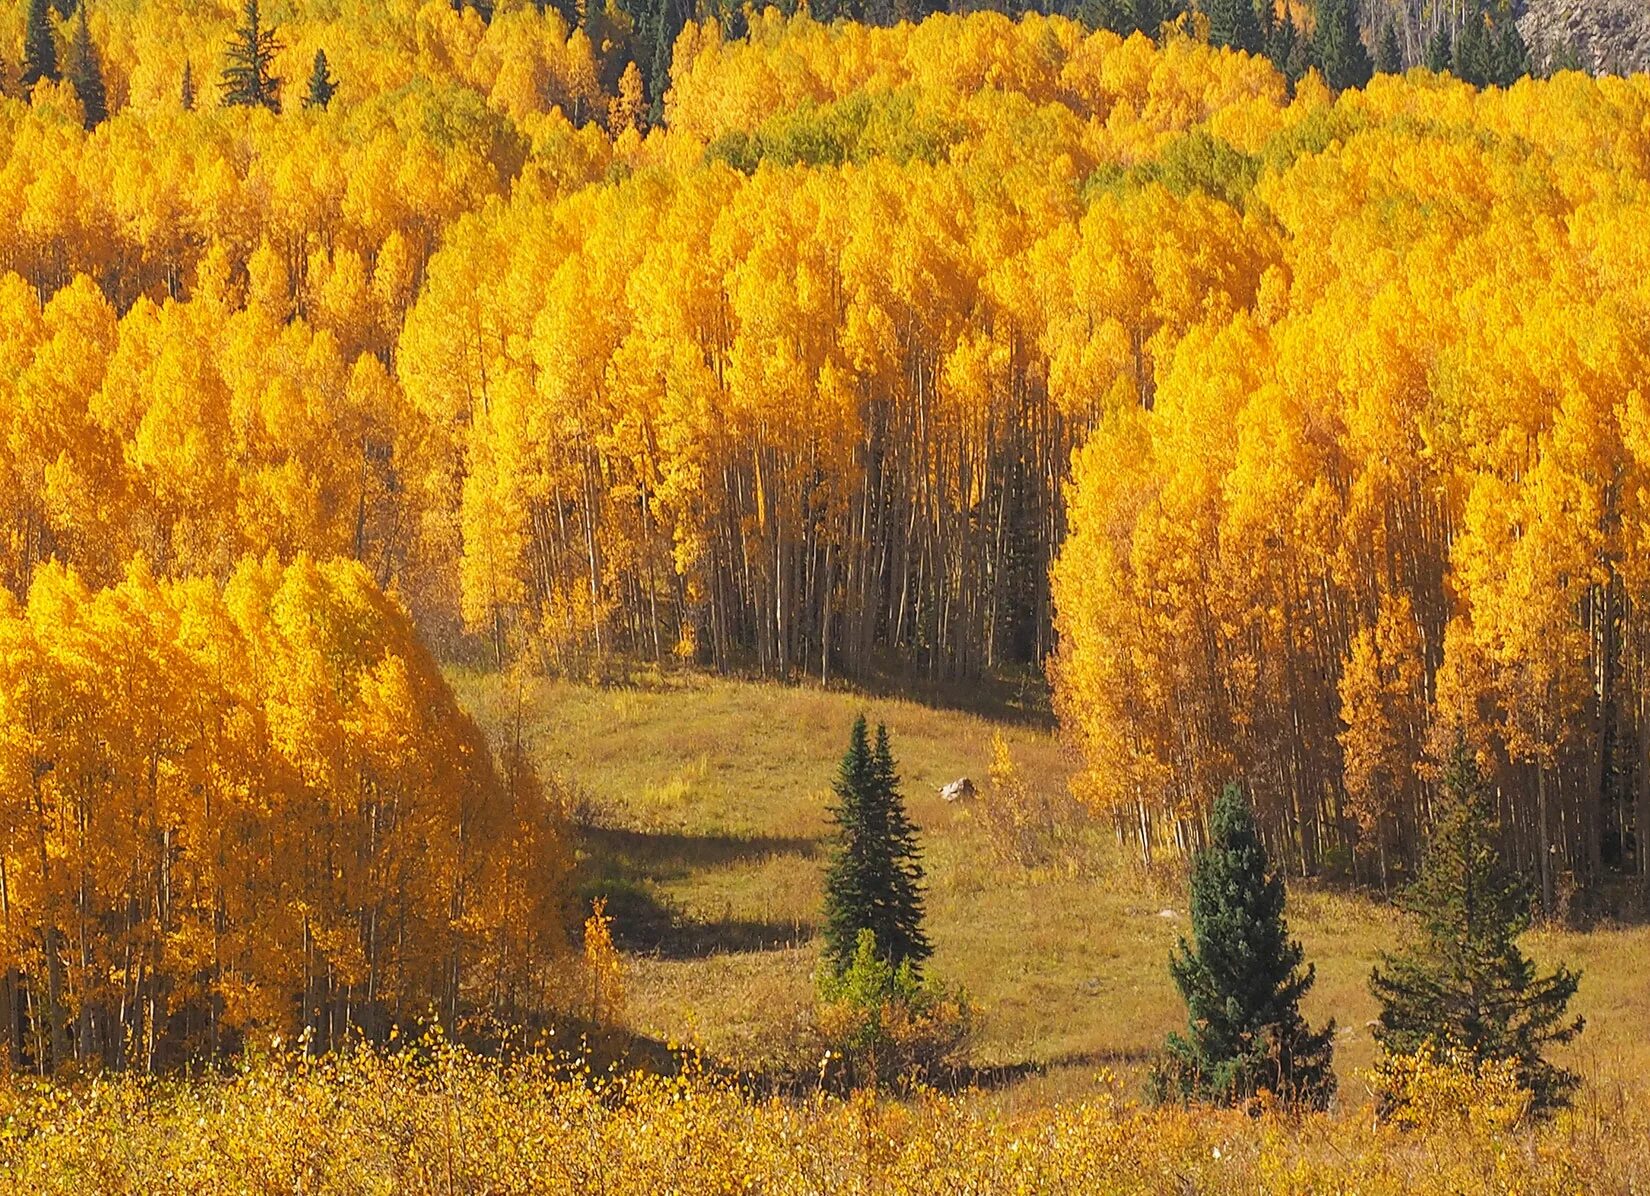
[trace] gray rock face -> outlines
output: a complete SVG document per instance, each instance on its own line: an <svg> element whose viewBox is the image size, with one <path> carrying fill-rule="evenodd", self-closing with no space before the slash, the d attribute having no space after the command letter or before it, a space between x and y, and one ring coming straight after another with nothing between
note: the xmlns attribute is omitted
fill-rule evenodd
<svg viewBox="0 0 1650 1196"><path fill-rule="evenodd" d="M1594 73L1627 74L1650 70L1650 0L1528 0L1518 22L1520 32L1530 48L1533 63L1540 68L1569 61Z"/></svg>

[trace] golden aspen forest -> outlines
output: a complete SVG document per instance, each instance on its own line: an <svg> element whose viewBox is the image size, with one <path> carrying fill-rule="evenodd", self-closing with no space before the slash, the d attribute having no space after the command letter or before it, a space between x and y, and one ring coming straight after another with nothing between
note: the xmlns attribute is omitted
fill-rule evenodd
<svg viewBox="0 0 1650 1196"><path fill-rule="evenodd" d="M1650 1188L1650 989L1650 277L1650 76L1596 74L1509 0L1065 0L1052 4L834 0L769 7L682 0L11 0L0 8L0 1187L21 1192L1632 1193Z"/></svg>

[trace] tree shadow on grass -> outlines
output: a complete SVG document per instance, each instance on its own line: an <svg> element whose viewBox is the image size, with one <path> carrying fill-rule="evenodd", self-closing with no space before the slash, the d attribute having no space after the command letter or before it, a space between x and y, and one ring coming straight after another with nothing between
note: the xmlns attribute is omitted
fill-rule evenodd
<svg viewBox="0 0 1650 1196"><path fill-rule="evenodd" d="M623 827L587 826L579 831L580 844L593 860L602 864L603 873L630 876L644 876L657 881L680 879L696 872L745 863L758 863L778 854L813 858L820 848L817 839L795 836L698 835L678 832L646 831Z"/></svg>
<svg viewBox="0 0 1650 1196"><path fill-rule="evenodd" d="M807 943L815 932L810 922L745 919L728 915L714 920L695 917L653 886L651 875L638 877L613 856L586 860L586 875L578 889L584 907L599 898L605 902L605 912L611 917L614 942L623 950L669 960L703 958L716 955L785 949Z"/></svg>

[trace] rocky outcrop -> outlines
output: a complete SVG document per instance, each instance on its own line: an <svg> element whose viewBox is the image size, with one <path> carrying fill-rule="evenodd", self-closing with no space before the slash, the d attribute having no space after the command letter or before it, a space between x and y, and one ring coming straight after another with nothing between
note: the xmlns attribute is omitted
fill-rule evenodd
<svg viewBox="0 0 1650 1196"><path fill-rule="evenodd" d="M1629 74L1650 69L1650 0L1528 0L1518 23L1521 34L1530 49L1532 62L1538 71L1572 66L1598 73Z"/></svg>

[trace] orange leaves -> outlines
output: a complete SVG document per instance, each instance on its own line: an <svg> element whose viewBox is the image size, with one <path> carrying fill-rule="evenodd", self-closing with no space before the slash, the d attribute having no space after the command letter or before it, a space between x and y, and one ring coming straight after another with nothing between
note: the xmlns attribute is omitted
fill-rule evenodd
<svg viewBox="0 0 1650 1196"><path fill-rule="evenodd" d="M63 1007L92 1027L119 1016L121 1034L144 1035L143 1017L157 1017L150 1049L178 1050L168 1018L208 1020L217 1035L223 1008L251 1020L222 1023L223 1031L342 1034L327 1005L335 999L356 1004L364 1028L473 1000L464 979L471 968L494 997L506 976L518 1001L533 1002L564 944L559 913L568 861L557 828L558 813L516 760L504 778L402 614L374 588L358 565L301 560L291 566L246 563L227 588L156 581L141 561L111 590L89 591L71 572L53 565L38 572L26 610L0 610L0 773L5 779L0 842L9 888L12 966L55 926L77 936ZM122 1039L112 1031L75 1040L77 1058L119 1062ZM151 978L152 1013L131 1005L134 959Z"/></svg>

